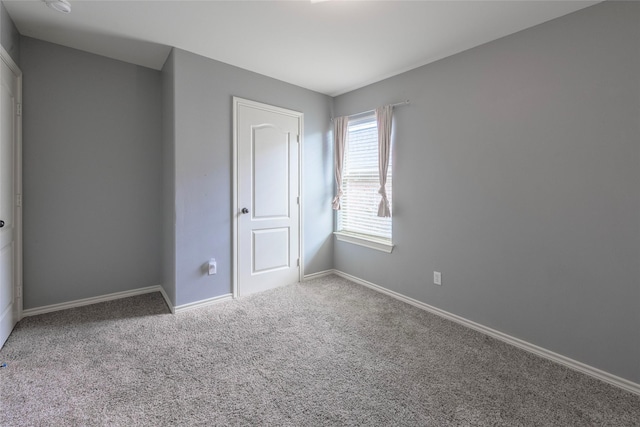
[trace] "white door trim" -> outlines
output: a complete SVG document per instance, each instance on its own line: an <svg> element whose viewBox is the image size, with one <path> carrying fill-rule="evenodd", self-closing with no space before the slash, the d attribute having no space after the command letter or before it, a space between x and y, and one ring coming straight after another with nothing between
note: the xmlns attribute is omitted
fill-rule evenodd
<svg viewBox="0 0 640 427"><path fill-rule="evenodd" d="M300 119L300 137L298 153L298 190L300 199L298 205L298 258L300 259L299 280L301 282L304 276L303 240L303 188L302 183L303 171L302 164L303 154L304 114L300 112L253 101L233 96L233 119L232 117L233 136L232 183L232 196L231 215L233 227L232 228L232 292L233 298L238 298L238 218L239 214L238 207L238 142L237 115L239 106L243 105L278 113L282 113L290 115L297 115Z"/></svg>
<svg viewBox="0 0 640 427"><path fill-rule="evenodd" d="M14 290L16 297L17 311L14 315L16 316L16 321L21 320L23 313L23 262L22 255L23 249L22 232L23 228L22 223L22 205L18 206L17 200L14 199L14 210L15 232L14 240L15 244L14 265ZM20 113L16 119L16 129L14 175L15 196L22 198L22 114ZM9 67L16 77L17 81L17 92L16 96L18 104L22 107L22 72L14 61L4 47L0 45L0 59Z"/></svg>

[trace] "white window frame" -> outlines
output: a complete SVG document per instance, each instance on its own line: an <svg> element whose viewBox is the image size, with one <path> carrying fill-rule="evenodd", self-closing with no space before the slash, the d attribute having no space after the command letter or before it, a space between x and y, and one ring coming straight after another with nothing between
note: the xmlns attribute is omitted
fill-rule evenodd
<svg viewBox="0 0 640 427"><path fill-rule="evenodd" d="M338 211L335 225L339 228L334 233L338 241L350 243L388 253L392 252L394 246L392 242L393 235L392 230L392 223L390 224L391 228L391 237L387 238L379 236L346 230L339 229L340 226L340 215L342 215L342 211ZM375 115L370 113L365 115L359 115L349 119L349 126L365 123L372 120L377 127ZM344 158L345 167L342 178L344 183L345 178L348 178L348 146L349 142L347 137L347 147L345 150L345 160ZM390 167L389 177L387 181L387 189L392 185L392 167ZM377 174L378 167L376 159L375 169ZM349 197L349 194L345 191L344 197ZM375 148L377 153L378 148L376 139L376 144ZM377 213L377 203L374 205ZM387 220L392 221L391 217ZM350 135L348 130L347 135Z"/></svg>

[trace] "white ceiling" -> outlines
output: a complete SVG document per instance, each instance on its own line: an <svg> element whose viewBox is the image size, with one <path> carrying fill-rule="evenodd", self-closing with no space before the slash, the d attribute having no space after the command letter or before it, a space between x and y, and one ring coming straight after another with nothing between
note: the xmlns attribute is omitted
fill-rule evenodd
<svg viewBox="0 0 640 427"><path fill-rule="evenodd" d="M335 96L589 6L599 2L578 0L444 1L328 1L313 3L307 0L293 1L71 0L72 12L66 15L49 9L41 0L2 0L21 34L144 66L161 69L172 46L329 95Z"/></svg>

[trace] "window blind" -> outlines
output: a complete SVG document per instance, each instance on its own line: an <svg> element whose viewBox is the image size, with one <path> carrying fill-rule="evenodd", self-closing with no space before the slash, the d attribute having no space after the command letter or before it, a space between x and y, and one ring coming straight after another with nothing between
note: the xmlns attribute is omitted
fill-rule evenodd
<svg viewBox="0 0 640 427"><path fill-rule="evenodd" d="M368 235L391 240L392 234L392 225L390 217L384 218L377 216L380 197L378 193L380 184L378 174L378 139L375 115L370 115L363 118L349 121L342 182L342 189L344 194L341 200L341 209L338 216L338 230L343 231ZM392 207L392 159L390 158L386 187L388 199Z"/></svg>

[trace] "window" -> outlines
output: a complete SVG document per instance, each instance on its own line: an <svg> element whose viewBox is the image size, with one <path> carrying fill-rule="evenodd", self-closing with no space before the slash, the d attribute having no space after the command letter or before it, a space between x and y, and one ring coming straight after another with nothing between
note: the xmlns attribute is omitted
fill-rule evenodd
<svg viewBox="0 0 640 427"><path fill-rule="evenodd" d="M350 119L348 123L347 135L342 176L342 189L341 208L338 212L338 239L390 252L391 250L392 226L391 217L378 217L378 208L381 198L379 191L380 185L378 159L378 133L375 114ZM391 207L392 195L392 160L390 155L386 186L387 196Z"/></svg>

